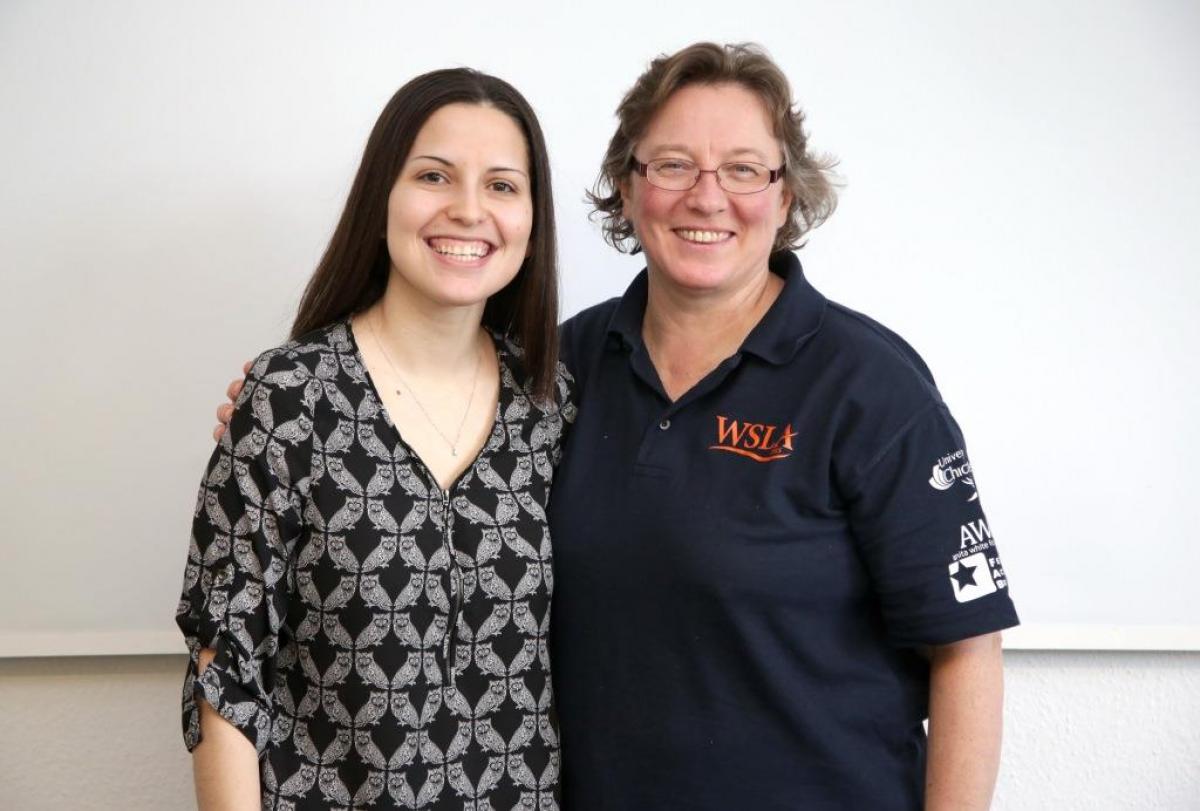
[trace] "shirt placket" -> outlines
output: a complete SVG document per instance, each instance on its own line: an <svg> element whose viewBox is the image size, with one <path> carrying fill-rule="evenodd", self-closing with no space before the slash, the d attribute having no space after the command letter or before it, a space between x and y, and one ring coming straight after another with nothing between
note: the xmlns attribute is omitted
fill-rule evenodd
<svg viewBox="0 0 1200 811"><path fill-rule="evenodd" d="M742 362L742 356L737 354L725 360L676 401L670 401L644 347L638 347L629 359L635 373L642 381L653 389L659 408L643 432L637 458L637 472L642 475L661 477L668 475L671 469L670 461L682 462L675 450L673 434L684 428L680 421L686 421L686 412L690 406L719 387Z"/></svg>

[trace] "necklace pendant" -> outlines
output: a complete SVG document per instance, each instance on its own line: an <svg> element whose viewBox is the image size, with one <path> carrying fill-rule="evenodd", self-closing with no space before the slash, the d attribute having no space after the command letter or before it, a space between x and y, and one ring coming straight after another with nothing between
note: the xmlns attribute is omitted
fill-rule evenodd
<svg viewBox="0 0 1200 811"><path fill-rule="evenodd" d="M451 452L453 457L457 457L457 453L455 448L451 448Z"/></svg>

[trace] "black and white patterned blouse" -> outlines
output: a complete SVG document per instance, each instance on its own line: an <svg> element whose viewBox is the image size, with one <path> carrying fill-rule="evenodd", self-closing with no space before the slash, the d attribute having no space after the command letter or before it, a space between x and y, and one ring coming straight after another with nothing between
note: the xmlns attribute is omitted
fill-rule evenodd
<svg viewBox="0 0 1200 811"><path fill-rule="evenodd" d="M212 457L198 496L178 621L192 653L183 694L183 732L189 750L200 741L196 697L201 697L252 740L259 753L264 809L349 808L557 809L560 760L546 645L553 574L545 508L565 424L574 418L570 378L560 364L554 404L539 404L526 395L519 348L496 336L502 386L492 433L475 462L448 491L443 491L393 427L366 372L347 321L262 354L253 365L228 430ZM217 651L213 663L197 677L197 652L206 646Z"/></svg>

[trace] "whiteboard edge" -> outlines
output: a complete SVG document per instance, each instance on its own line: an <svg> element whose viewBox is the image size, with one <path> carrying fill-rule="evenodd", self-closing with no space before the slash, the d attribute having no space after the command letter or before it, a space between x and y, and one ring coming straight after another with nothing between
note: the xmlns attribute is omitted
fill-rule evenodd
<svg viewBox="0 0 1200 811"><path fill-rule="evenodd" d="M128 631L118 632L94 631L90 632L19 632L0 633L0 658L37 658L185 654L186 648L182 635L177 631Z"/></svg>
<svg viewBox="0 0 1200 811"><path fill-rule="evenodd" d="M1138 651L1191 652L1200 651L1200 626L1111 626L1080 624L1034 624L1010 629L1003 632L1003 646L1005 650L1114 651Z"/></svg>
<svg viewBox="0 0 1200 811"><path fill-rule="evenodd" d="M1182 626L1118 626L1037 624L1013 628L1003 632L1003 648L1012 651L1144 651L1187 652L1200 651L1200 627ZM175 655L187 653L182 636L176 631L148 631L98 632L0 632L0 658L38 658L149 655Z"/></svg>

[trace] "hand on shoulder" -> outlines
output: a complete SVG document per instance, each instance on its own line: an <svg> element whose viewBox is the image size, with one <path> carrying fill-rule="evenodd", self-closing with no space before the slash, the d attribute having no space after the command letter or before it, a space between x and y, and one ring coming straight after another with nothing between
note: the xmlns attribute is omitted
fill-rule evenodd
<svg viewBox="0 0 1200 811"><path fill-rule="evenodd" d="M219 442L225 432L233 414L234 404L244 385L245 377L250 371L253 361L246 361L243 366L243 377L232 380L225 391L228 401L219 405L216 410L217 423L212 432L213 440Z"/></svg>

